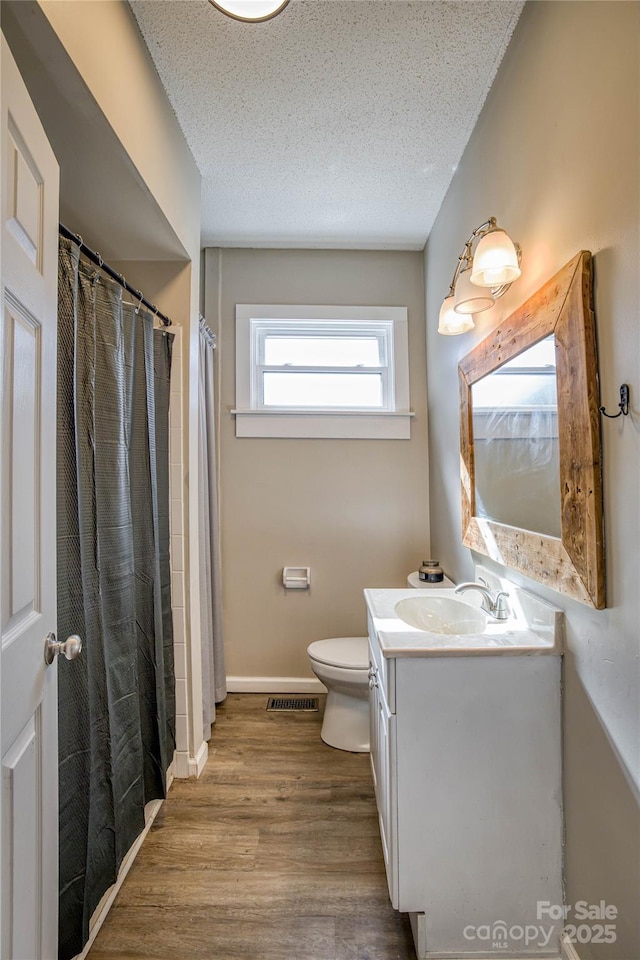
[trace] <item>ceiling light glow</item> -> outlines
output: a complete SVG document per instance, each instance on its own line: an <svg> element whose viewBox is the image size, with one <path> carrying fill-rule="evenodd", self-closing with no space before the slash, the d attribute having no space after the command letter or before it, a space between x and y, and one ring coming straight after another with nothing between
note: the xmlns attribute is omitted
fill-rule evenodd
<svg viewBox="0 0 640 960"><path fill-rule="evenodd" d="M282 11L290 0L208 0L211 4L223 13L236 20L247 22L264 22L274 17Z"/></svg>

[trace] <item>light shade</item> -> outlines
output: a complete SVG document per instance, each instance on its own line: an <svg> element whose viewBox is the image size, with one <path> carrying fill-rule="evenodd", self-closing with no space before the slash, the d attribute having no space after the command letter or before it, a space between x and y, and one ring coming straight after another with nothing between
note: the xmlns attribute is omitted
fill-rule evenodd
<svg viewBox="0 0 640 960"><path fill-rule="evenodd" d="M440 310L439 319L438 333L444 335L456 335L464 333L468 331L474 327L474 321L470 315L464 316L454 311L454 297L451 295L444 300Z"/></svg>
<svg viewBox="0 0 640 960"><path fill-rule="evenodd" d="M210 3L222 12L234 19L246 22L260 22L268 20L277 15L287 4L290 0L209 0Z"/></svg>
<svg viewBox="0 0 640 960"><path fill-rule="evenodd" d="M455 313L464 315L478 313L488 309L494 305L494 299L489 292L479 288L472 283L472 269L468 267L459 273L456 283L454 302Z"/></svg>
<svg viewBox="0 0 640 960"><path fill-rule="evenodd" d="M474 254L470 281L477 286L486 287L496 287L512 282L521 275L516 247L504 230L500 229L494 229L485 234L479 241Z"/></svg>

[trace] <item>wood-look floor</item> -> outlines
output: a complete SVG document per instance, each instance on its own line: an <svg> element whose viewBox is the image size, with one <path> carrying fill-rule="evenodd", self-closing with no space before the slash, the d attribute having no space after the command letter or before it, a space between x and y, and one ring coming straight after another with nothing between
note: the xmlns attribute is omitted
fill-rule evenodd
<svg viewBox="0 0 640 960"><path fill-rule="evenodd" d="M232 694L218 711L207 767L199 781L175 782L88 956L90 960L285 960L414 960L415 955L408 918L395 912L389 903L368 754L352 754L326 747L319 738L322 713L267 713L265 695Z"/></svg>

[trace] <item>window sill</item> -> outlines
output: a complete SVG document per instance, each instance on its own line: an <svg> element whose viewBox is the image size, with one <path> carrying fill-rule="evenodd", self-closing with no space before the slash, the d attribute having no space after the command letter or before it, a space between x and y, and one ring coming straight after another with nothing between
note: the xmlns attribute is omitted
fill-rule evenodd
<svg viewBox="0 0 640 960"><path fill-rule="evenodd" d="M313 412L312 411L272 410L231 410L236 420L236 437L336 439L383 439L402 440L411 439L410 424L415 414L411 412L396 412L364 411L360 412L332 411Z"/></svg>

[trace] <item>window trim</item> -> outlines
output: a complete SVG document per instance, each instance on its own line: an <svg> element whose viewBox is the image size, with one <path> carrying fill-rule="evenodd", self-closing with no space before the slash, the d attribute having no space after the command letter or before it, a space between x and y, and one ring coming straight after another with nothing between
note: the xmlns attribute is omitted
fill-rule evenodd
<svg viewBox="0 0 640 960"><path fill-rule="evenodd" d="M236 407L232 412L236 418L236 437L359 438L410 439L410 420L414 416L409 407L408 320L406 307L312 305L236 304ZM294 408L260 407L256 399L254 371L258 366L251 321L296 320L325 322L347 321L356 330L381 321L389 324L390 334L387 340L389 352L389 389L386 409Z"/></svg>

